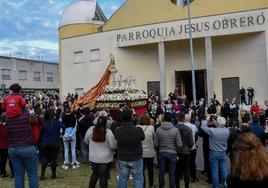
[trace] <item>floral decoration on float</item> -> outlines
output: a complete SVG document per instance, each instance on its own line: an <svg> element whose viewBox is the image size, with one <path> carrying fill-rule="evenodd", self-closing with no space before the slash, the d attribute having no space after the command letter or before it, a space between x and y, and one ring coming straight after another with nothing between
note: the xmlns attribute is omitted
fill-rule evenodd
<svg viewBox="0 0 268 188"><path fill-rule="evenodd" d="M117 76L117 70L115 64L115 60L113 55L110 55L110 63L107 68L100 80L98 84L93 87L82 96L78 100L74 102L73 107L73 111L77 110L79 105L93 109L100 110L105 109L109 109L111 113L112 113L118 110L120 105L124 104L133 109L137 115L141 115L143 113L147 110L147 105L148 95L143 90L139 90L135 88L136 82L135 78L133 76L129 76L123 79L122 75Z"/></svg>

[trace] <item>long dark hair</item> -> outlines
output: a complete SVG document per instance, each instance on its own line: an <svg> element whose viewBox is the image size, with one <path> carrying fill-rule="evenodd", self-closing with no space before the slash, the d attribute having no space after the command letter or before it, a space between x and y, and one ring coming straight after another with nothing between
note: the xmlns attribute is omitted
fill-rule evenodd
<svg viewBox="0 0 268 188"><path fill-rule="evenodd" d="M44 121L48 123L50 127L53 125L54 115L55 115L53 111L54 110L48 109L50 110L46 110L44 114Z"/></svg>
<svg viewBox="0 0 268 188"><path fill-rule="evenodd" d="M62 114L62 111L59 107L56 111L55 115L55 119L59 120Z"/></svg>
<svg viewBox="0 0 268 188"><path fill-rule="evenodd" d="M92 140L96 142L105 142L106 138L106 125L107 121L106 117L99 117L97 123L97 124L93 130L93 133Z"/></svg>

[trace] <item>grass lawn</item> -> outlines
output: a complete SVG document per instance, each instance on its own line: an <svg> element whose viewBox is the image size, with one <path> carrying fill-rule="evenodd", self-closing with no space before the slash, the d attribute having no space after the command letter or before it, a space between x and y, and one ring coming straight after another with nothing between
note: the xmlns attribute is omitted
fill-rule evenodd
<svg viewBox="0 0 268 188"><path fill-rule="evenodd" d="M58 178L54 180L51 180L50 175L51 177L51 172L50 168L48 168L46 174L46 178L44 181L40 181L40 187L43 188L84 188L88 187L88 184L91 173L91 170L89 166L85 164L81 164L80 168L73 170L74 169L70 168L67 170L62 169L60 164L57 170L57 174ZM197 183L192 183L190 184L190 188L208 188L209 186L205 181L205 177L199 173L198 172L198 177L201 181ZM7 178L1 179L0 180L0 187L3 188L10 188L14 187L13 181L14 180L8 177ZM113 170L111 170L111 178L109 181L109 188L116 188L117 186L116 172ZM155 182L157 188L158 186L158 169L156 169L155 172ZM166 175L165 187L169 188L168 187L168 175ZM131 188L135 186L133 184L130 180L128 188ZM28 186L28 181L26 177L26 181L25 184L27 188ZM182 180L181 183L182 187L184 187L183 182ZM97 187L99 187L98 184Z"/></svg>

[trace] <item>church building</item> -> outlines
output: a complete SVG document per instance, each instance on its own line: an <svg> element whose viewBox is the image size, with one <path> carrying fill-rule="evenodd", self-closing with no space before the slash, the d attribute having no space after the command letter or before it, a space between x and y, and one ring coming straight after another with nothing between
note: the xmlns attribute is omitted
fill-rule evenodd
<svg viewBox="0 0 268 188"><path fill-rule="evenodd" d="M115 57L118 79L131 76L135 78L135 88L150 92L158 91L164 99L177 88L180 94L185 94L188 98L192 99L191 63L190 59L189 36L192 31L196 82L196 91L197 99L204 98L213 98L214 93L220 102L229 97L239 97L239 91L241 87L247 88L252 87L255 92L255 99L261 103L268 98L268 1L260 0L192 0L190 4L192 23L188 25L188 12L187 5L176 6L173 0L127 0L108 20L95 0L78 0L71 4L63 13L59 26L59 58L60 80L60 90L63 96L76 91L81 94L95 85L99 81L110 61L110 53Z"/></svg>

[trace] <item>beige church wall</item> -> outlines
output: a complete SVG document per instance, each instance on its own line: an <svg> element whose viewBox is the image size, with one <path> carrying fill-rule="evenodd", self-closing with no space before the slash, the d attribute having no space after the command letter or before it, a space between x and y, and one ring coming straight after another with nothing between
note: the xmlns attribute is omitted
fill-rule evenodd
<svg viewBox="0 0 268 188"><path fill-rule="evenodd" d="M213 38L213 56L214 82L214 89L218 99L222 100L222 88L221 79L231 77L240 77L240 86L248 87L251 86L256 89L256 100L263 101L268 95L267 90L268 92L267 86L262 82L268 79L267 78L266 57L264 35L264 33L250 34L231 36ZM159 75L158 52L157 44L128 47L118 49L117 63L119 72L123 77L134 76L136 79L137 88L147 91L147 81L159 81ZM181 41L165 42L166 62L166 71L167 93L175 89L175 71L187 71L191 70L190 56L189 51L189 44L188 40L183 40ZM196 70L206 69L205 50L204 38L194 39L194 51Z"/></svg>
<svg viewBox="0 0 268 188"><path fill-rule="evenodd" d="M147 91L147 81L160 81L160 76L158 58L158 48L157 44L152 44L148 45L142 45L122 48L118 48L117 65L120 75L121 74L125 77L130 76L134 76L136 80L136 87L143 90ZM191 70L190 56L189 51L189 43L187 40L168 42L165 43L166 74L167 94L175 89L175 71L180 71ZM195 57L196 69L205 69L204 39L194 39L194 47Z"/></svg>
<svg viewBox="0 0 268 188"><path fill-rule="evenodd" d="M189 40L179 40L181 41L166 42L166 68L167 90L167 94L170 92L174 91L175 87L175 71L191 71L190 51L189 46ZM195 65L196 70L205 69L206 69L205 58L205 52L204 54L205 48L204 39L200 38L201 39L194 39L193 43L194 47Z"/></svg>
<svg viewBox="0 0 268 188"><path fill-rule="evenodd" d="M240 87L242 86L246 89L250 86L254 88L255 92L255 99L261 103L268 98L268 84L267 86L268 77L266 59L266 54L265 37L264 33L258 33L220 37L213 38L213 56L214 82L214 86L216 94L218 99L222 101L222 78L235 77L240 77Z"/></svg>
<svg viewBox="0 0 268 188"><path fill-rule="evenodd" d="M147 81L159 81L159 76L158 51L157 44L152 44L136 46L121 48L117 48L116 42L114 36L114 32L104 32L95 34L71 38L62 40L61 45L61 56L62 60L61 64L62 70L62 92L64 97L69 93L73 93L76 88L82 88L86 91L95 85L99 81L110 61L109 55L113 54L115 57L116 66L118 70L116 77L118 79L120 74L124 80L129 76L134 76L136 83L135 87L143 90L147 92ZM100 48L100 61L96 62L90 62L90 50ZM83 50L83 63L75 64L74 61L74 52Z"/></svg>
<svg viewBox="0 0 268 188"><path fill-rule="evenodd" d="M159 81L158 47L156 43L154 44L141 45L129 47L117 48L116 43L112 36L114 35L111 31L98 34L90 35L62 40L61 52L62 58L61 67L62 65L63 91L63 96L70 92L74 92L75 88L84 88L85 91L89 89L99 81L110 60L108 55L111 53L115 55L116 63L118 70L118 75L121 73L124 79L128 76L133 76L136 80L136 87L147 92L147 81ZM212 47L213 56L214 82L214 89L219 100L222 101L222 88L221 79L229 77L240 77L240 85L245 87L252 86L256 92L256 99L261 102L268 97L268 87L266 83L268 79L267 72L266 55L265 40L264 33L253 33L255 34L231 35L223 37L214 37ZM191 70L191 66L189 54L189 44L188 40L179 40L181 41L165 42L166 64L167 94L175 89L175 71ZM206 69L205 58L205 49L204 38L194 39L194 50L196 69ZM90 49L95 49L100 48L100 62L90 62ZM83 51L83 63L78 64L74 64L74 51Z"/></svg>
<svg viewBox="0 0 268 188"><path fill-rule="evenodd" d="M147 92L147 81L158 81L160 80L160 76L158 58L158 49L157 44L148 44L150 45L131 46L133 47L118 48L116 60L119 75L121 74L123 78L125 78L129 76L133 76L136 80L136 88L141 89Z"/></svg>
<svg viewBox="0 0 268 188"><path fill-rule="evenodd" d="M167 94L175 89L175 71L191 70L189 46L188 34L184 33L165 37L143 38L140 40L133 40L118 42L118 35L131 33L141 32L145 30L149 31L154 28L177 28L178 25L184 24L188 21L186 20L165 23L161 23L154 25L146 25L141 27L103 32L76 37L63 39L60 42L60 61L62 86L63 96L69 92L73 93L76 88L84 88L85 91L94 86L100 79L110 60L109 56L111 52L115 57L116 65L118 69L118 75L121 73L124 79L128 76L133 76L136 80L136 87L147 91L147 81L160 81L159 77L158 48L157 42L160 40L165 40L166 74L166 88ZM193 19L196 23L208 21L211 25L210 31L204 31L197 33L193 33L194 41L194 52L196 69L206 69L205 48L204 36L212 36L212 45L214 78L214 89L219 100L222 101L222 78L235 77L240 77L240 85L245 87L252 86L256 92L256 99L261 102L268 97L268 80L266 50L264 33L244 34L232 35L236 33L251 32L257 32L267 30L268 10L263 10L237 13L232 15L223 15ZM245 28L239 27L215 30L211 27L216 20L224 20L225 17L229 19L233 18L239 20L250 15L255 18L260 17L264 13L266 22L260 25L252 25ZM91 62L90 57L90 49L100 49L100 57L99 61ZM74 63L74 52L83 50L83 63L77 64ZM223 37L217 37L221 35L227 35Z"/></svg>
<svg viewBox="0 0 268 188"><path fill-rule="evenodd" d="M74 92L75 88L83 88L85 92L95 85L99 81L110 61L109 55L112 48L112 42L107 39L107 35L103 34L95 34L93 35L87 35L79 37L71 38L62 40L61 45L61 56L62 60L61 64L62 68L62 90L63 96L70 92L70 94ZM100 49L100 57L99 61L91 61L90 52L91 49ZM74 52L78 51L83 51L83 62L78 64L74 63Z"/></svg>
<svg viewBox="0 0 268 188"><path fill-rule="evenodd" d="M124 4L118 9L104 25L103 28L104 31L112 30L137 26L145 25L154 23L165 22L173 20L183 20L188 18L187 10L187 6L182 7L178 7L172 4L170 0L126 0ZM192 18L197 18L206 16L223 14L227 13L240 12L251 10L266 8L268 7L268 1L264 0L194 0L191 4L191 14Z"/></svg>

